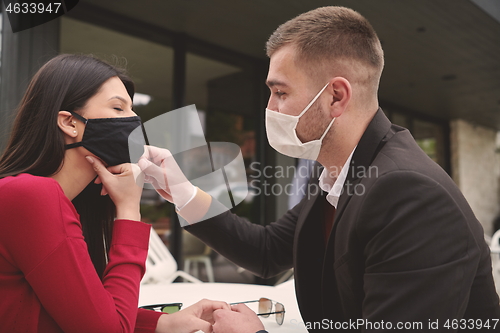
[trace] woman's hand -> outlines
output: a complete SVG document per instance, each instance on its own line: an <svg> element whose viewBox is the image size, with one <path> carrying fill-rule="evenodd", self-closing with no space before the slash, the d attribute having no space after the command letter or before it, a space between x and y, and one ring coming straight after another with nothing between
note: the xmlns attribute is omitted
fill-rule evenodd
<svg viewBox="0 0 500 333"><path fill-rule="evenodd" d="M145 175L144 181L152 184L156 190L163 198L179 207L184 206L193 195L194 187L185 176L179 167L169 150L151 146L145 146L145 152L138 162L139 167Z"/></svg>
<svg viewBox="0 0 500 333"><path fill-rule="evenodd" d="M116 207L116 218L121 219L140 220L140 199L142 192L143 178L137 165L128 163L106 168L101 161L94 157L86 156L87 161L91 163L98 176L94 183L98 184L102 182L103 186L101 195L109 194Z"/></svg>
<svg viewBox="0 0 500 333"><path fill-rule="evenodd" d="M230 310L230 307L227 303L218 301L212 301L204 299L174 314L162 315L159 319L155 333L192 333L200 330L206 333L212 333L212 326L214 322L213 315L214 311L223 309Z"/></svg>

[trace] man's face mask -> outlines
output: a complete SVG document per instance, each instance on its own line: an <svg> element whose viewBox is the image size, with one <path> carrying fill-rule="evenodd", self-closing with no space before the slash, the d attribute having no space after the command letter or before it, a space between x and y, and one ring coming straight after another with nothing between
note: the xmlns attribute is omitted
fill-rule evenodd
<svg viewBox="0 0 500 333"><path fill-rule="evenodd" d="M310 108L326 88L328 85L327 83L316 96L312 100L299 115L293 116L266 109L266 131L269 143L275 150L285 155L296 158L301 158L305 159L316 160L319 155L323 140L333 123L335 118L331 120L327 128L319 139L303 143L297 136L296 130L299 120Z"/></svg>
<svg viewBox="0 0 500 333"><path fill-rule="evenodd" d="M129 153L128 140L130 133L135 129L141 125L140 117L136 116L128 117L106 118L87 119L76 113L70 111L71 114L86 124L83 136L82 141L75 143L66 145L66 149L69 149L81 146L85 148L105 162L109 166L113 166L131 162Z"/></svg>

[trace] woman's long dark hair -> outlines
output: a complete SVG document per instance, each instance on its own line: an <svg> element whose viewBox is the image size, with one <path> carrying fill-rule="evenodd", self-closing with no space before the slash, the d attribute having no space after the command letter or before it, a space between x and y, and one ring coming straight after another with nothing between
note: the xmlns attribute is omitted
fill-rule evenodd
<svg viewBox="0 0 500 333"><path fill-rule="evenodd" d="M91 56L63 54L50 60L33 77L19 106L7 147L0 159L0 178L26 173L45 177L53 175L61 169L65 152L64 136L57 123L58 112L62 110L79 112L91 97L97 93L104 82L115 76L119 77L124 84L129 95L133 98L135 88L130 78L120 69ZM108 196L100 196L100 186L92 182L72 201L79 214L91 259L98 274L102 277L107 261L115 212L115 206Z"/></svg>

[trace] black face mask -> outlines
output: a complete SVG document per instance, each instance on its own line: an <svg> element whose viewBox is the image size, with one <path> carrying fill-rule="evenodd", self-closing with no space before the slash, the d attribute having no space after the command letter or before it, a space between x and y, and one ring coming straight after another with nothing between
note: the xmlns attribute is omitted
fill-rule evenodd
<svg viewBox="0 0 500 333"><path fill-rule="evenodd" d="M109 166L113 166L131 162L129 151L129 136L134 130L142 125L140 117L136 116L130 117L105 118L87 119L71 111L71 114L86 124L84 134L81 142L66 145L66 149L69 149L82 146L101 159ZM144 145L144 142L134 144Z"/></svg>

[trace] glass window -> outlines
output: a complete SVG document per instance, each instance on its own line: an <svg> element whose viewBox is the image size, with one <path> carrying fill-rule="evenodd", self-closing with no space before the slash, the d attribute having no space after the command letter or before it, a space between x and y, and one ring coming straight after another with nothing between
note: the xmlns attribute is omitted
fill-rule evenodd
<svg viewBox="0 0 500 333"><path fill-rule="evenodd" d="M186 59L186 105L195 104L198 111L207 142L228 142L237 144L241 150L245 165L247 176L252 175L252 164L256 159L256 139L255 132L258 110L255 106L255 79L253 73L240 67L188 52ZM249 192L242 202L236 205L231 211L254 222L257 215L253 208L254 202L250 186ZM233 190L231 194L234 197L245 194L248 181L240 184L232 184ZM220 199L218 193L213 192L213 196ZM226 191L223 185L221 190Z"/></svg>
<svg viewBox="0 0 500 333"><path fill-rule="evenodd" d="M405 115L400 113L394 112L393 112L391 116L391 122L397 125L407 128L409 128L409 124L408 117Z"/></svg>
<svg viewBox="0 0 500 333"><path fill-rule="evenodd" d="M259 112L256 94L256 80L252 71L232 64L190 52L186 56L186 106L195 103L206 139L211 148L211 156L213 160L228 158L216 150L215 142L226 142L236 144L240 148L247 174L233 182L230 173L226 172L226 184L218 185L208 192L215 198L229 206L232 212L255 223L259 223L258 218L257 200L249 183L253 168L252 163L256 162L256 130ZM204 261L205 265L217 265L217 272L224 271L224 282L234 282L253 283L255 278L252 274L243 271L239 273L234 264L219 256L199 240L183 230L183 240L182 255L185 260L183 269L205 281L214 281L210 267L200 266L207 273L198 272L196 259L209 257L210 261ZM219 165L226 165L228 161L219 162ZM232 202L227 201L229 191Z"/></svg>
<svg viewBox="0 0 500 333"><path fill-rule="evenodd" d="M443 167L445 167L445 161L444 138L443 128L438 124L421 120L415 119L413 122L412 134L418 144L426 154Z"/></svg>
<svg viewBox="0 0 500 333"><path fill-rule="evenodd" d="M437 163L445 170L449 173L449 165L447 150L450 147L446 147L447 143L446 136L446 127L443 122L425 120L417 116L412 115L412 113L408 113L398 112L391 109L389 113L389 119L395 124L407 128L411 133L417 143L427 155Z"/></svg>
<svg viewBox="0 0 500 333"><path fill-rule="evenodd" d="M134 107L144 122L171 109L172 101L172 85L173 51L171 47L157 44L138 38L69 18L63 17L61 21L61 40L60 53L71 53L92 54L113 64L125 67L135 83L137 96L134 102Z"/></svg>

